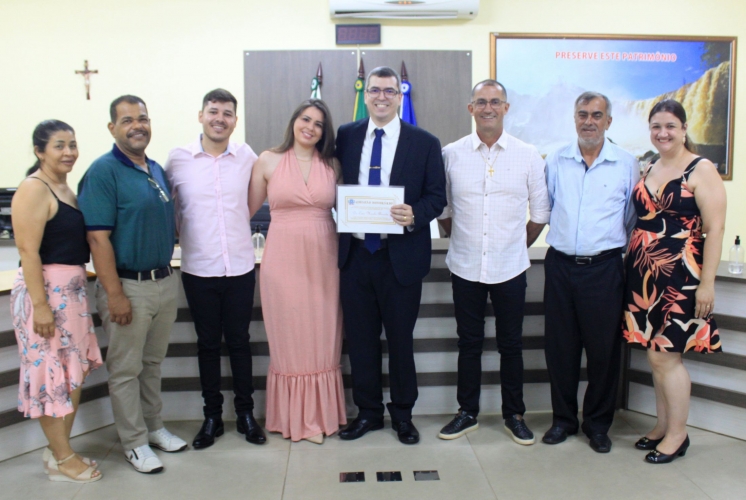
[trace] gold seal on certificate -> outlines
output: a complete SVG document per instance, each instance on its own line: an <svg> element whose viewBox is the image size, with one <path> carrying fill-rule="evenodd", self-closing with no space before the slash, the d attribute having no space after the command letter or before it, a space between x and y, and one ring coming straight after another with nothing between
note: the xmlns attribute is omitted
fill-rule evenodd
<svg viewBox="0 0 746 500"><path fill-rule="evenodd" d="M372 186L350 185L337 185L337 233L365 233L402 234L404 228L396 223L393 219L390 211L392 206L404 203L404 186Z"/></svg>

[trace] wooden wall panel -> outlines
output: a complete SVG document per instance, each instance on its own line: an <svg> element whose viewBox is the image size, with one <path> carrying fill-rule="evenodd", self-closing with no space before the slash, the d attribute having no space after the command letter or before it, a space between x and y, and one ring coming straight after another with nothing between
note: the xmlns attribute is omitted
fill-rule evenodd
<svg viewBox="0 0 746 500"><path fill-rule="evenodd" d="M342 123L350 121L355 98L354 85L357 74L357 52L353 50L311 50L307 51L244 51L244 107L246 141L257 154L281 143L292 112L303 101L311 96L310 84L321 61L323 71L322 98L330 108L335 129Z"/></svg>
<svg viewBox="0 0 746 500"><path fill-rule="evenodd" d="M330 107L335 128L352 120L355 95L354 88L358 64L356 50L342 49L336 50L282 51L244 51L245 92L244 97L244 115L246 122L246 140L257 153L280 143L292 112L298 104L310 96L310 84L320 61L323 68L322 98ZM471 53L466 51L368 50L360 52L367 72L380 65L388 65L400 72L402 60L406 63L409 79L413 86L412 99L419 126L436 135L444 145L471 133L471 118L466 109L470 97L472 68Z"/></svg>

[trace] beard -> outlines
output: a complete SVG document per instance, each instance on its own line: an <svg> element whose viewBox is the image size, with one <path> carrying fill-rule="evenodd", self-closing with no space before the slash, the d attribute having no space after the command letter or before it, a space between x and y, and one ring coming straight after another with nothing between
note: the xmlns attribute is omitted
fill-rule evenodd
<svg viewBox="0 0 746 500"><path fill-rule="evenodd" d="M578 143L581 148L593 148L597 147L604 142L606 136L602 135L598 137L585 139L579 136L578 139Z"/></svg>

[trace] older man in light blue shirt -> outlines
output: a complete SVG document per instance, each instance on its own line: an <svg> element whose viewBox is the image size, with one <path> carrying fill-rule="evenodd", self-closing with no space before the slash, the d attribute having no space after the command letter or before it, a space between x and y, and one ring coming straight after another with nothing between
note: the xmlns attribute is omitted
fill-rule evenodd
<svg viewBox="0 0 746 500"><path fill-rule="evenodd" d="M640 178L637 158L605 138L603 146L595 161L587 169L578 143L573 143L548 155L547 180L551 205L550 228L546 240L551 247L569 255L593 256L613 248L626 247L628 236L634 227L635 215L631 197L632 190Z"/></svg>
<svg viewBox="0 0 746 500"><path fill-rule="evenodd" d="M589 437L591 449L600 453L609 452L612 444L607 434L613 420L620 363L620 327L624 282L622 258L635 218L631 197L635 185L639 180L639 168L637 159L607 139L605 134L612 122L610 102L605 95L587 91L576 99L574 114L578 140L547 156L547 185L552 208L547 239L550 246L545 261L545 351L551 386L553 413L553 424L543 437L543 443L558 444L579 430L577 392L580 379L582 349L586 351L588 384L584 399L582 431Z"/></svg>

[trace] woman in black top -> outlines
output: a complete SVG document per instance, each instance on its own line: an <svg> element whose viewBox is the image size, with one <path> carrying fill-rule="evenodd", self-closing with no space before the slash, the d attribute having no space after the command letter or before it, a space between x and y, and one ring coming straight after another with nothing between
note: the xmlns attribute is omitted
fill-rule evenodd
<svg viewBox="0 0 746 500"><path fill-rule="evenodd" d="M87 304L87 278L84 265L90 259L82 213L78 209L75 195L65 181L79 154L73 129L62 121L50 120L38 124L33 135L34 152L38 160L19 187L12 201L12 221L16 242L21 258L21 265L11 293L11 309L21 362L18 408L26 417L38 418L49 443L43 454L44 466L50 480L83 483L98 481L102 476L95 462L76 454L70 447L69 438L80 397L82 383L89 372L103 363Z"/></svg>

